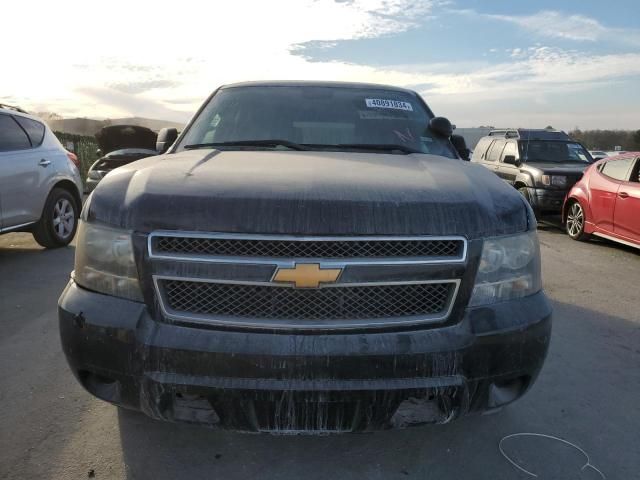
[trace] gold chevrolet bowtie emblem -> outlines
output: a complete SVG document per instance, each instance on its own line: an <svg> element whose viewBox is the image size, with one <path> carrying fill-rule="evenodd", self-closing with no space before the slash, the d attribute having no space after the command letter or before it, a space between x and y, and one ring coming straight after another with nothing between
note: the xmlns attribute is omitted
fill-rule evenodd
<svg viewBox="0 0 640 480"><path fill-rule="evenodd" d="M297 264L292 268L278 268L273 278L273 282L280 282L293 283L296 288L318 288L321 283L331 283L336 282L342 271L342 268L320 268L320 264L314 263L308 264Z"/></svg>

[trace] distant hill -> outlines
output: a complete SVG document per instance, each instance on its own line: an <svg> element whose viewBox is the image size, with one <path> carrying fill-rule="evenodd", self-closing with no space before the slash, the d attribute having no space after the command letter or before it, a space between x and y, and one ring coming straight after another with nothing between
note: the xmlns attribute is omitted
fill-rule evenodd
<svg viewBox="0 0 640 480"><path fill-rule="evenodd" d="M176 128L180 131L184 128L184 124L175 122L137 117L130 117L128 118L120 118L114 119L98 120L87 118L44 118L52 130L86 136L92 136L103 127L111 125L136 125L146 127L158 132L163 127L172 127Z"/></svg>

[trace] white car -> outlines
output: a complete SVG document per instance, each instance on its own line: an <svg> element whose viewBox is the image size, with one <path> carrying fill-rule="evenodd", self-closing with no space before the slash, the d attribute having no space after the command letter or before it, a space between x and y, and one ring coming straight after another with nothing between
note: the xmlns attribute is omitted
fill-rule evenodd
<svg viewBox="0 0 640 480"><path fill-rule="evenodd" d="M594 159L595 160L599 160L606 157L610 156L607 152L599 150L591 150L589 152Z"/></svg>
<svg viewBox="0 0 640 480"><path fill-rule="evenodd" d="M82 184L76 156L66 151L48 126L39 119L15 107L0 105L0 233L21 231L31 232L38 243L47 248L61 247L70 243L75 234L82 203Z"/></svg>

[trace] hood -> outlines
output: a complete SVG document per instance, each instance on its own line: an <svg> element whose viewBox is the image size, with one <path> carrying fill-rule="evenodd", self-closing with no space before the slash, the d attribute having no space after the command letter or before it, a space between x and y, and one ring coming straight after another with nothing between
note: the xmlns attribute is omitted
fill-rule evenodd
<svg viewBox="0 0 640 480"><path fill-rule="evenodd" d="M93 194L87 213L89 219L128 229L144 232L160 229L217 232L310 235L461 235L471 238L520 232L528 228L527 208L519 193L484 167L467 162L424 154L404 155L332 152L194 150L143 159L113 171L99 185Z"/></svg>
<svg viewBox="0 0 640 480"><path fill-rule="evenodd" d="M89 170L109 171L140 159L157 155L156 151L145 149L129 148L131 149L124 149L113 151L97 160L97 161L93 163Z"/></svg>
<svg viewBox="0 0 640 480"><path fill-rule="evenodd" d="M146 149L155 151L156 145L157 134L148 128L134 125L116 125L104 127L95 134L99 147L104 155L116 150L131 148L135 148Z"/></svg>

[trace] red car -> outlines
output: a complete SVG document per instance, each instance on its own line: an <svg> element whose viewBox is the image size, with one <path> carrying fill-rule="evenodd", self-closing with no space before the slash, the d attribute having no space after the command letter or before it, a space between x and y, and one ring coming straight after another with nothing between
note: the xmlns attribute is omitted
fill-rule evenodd
<svg viewBox="0 0 640 480"><path fill-rule="evenodd" d="M568 234L575 240L588 240L590 236L594 235L635 247L640 248L640 152L625 152L624 154L603 159L593 164L585 171L583 176L568 193L563 206L563 219Z"/></svg>

